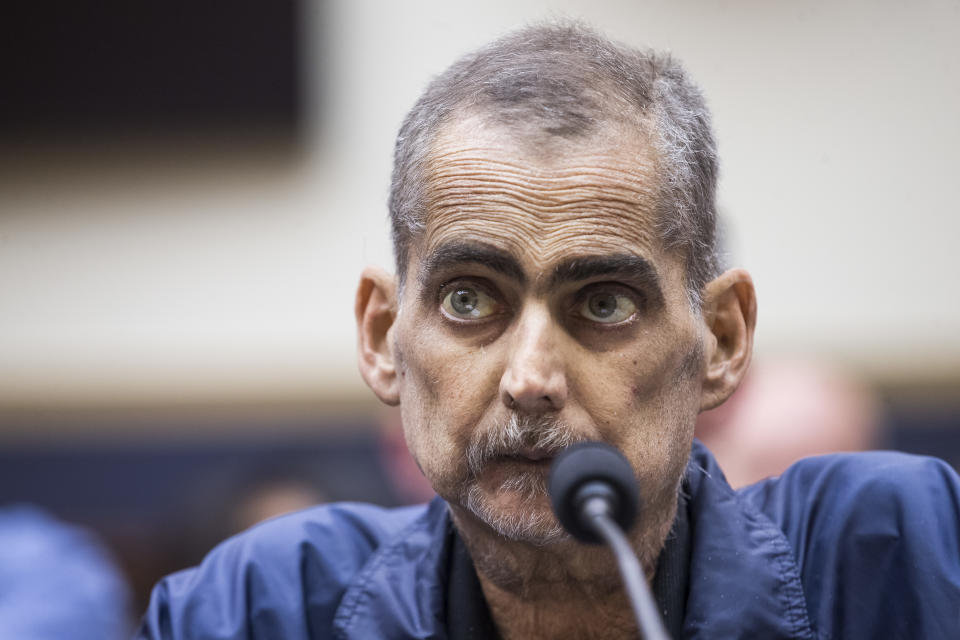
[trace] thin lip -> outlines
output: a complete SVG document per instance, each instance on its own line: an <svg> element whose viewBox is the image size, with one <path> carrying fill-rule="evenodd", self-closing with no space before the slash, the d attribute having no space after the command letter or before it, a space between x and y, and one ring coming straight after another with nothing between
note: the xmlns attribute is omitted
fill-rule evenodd
<svg viewBox="0 0 960 640"><path fill-rule="evenodd" d="M555 456L555 453L544 449L523 448L510 457L523 459L534 462L540 462L552 460Z"/></svg>

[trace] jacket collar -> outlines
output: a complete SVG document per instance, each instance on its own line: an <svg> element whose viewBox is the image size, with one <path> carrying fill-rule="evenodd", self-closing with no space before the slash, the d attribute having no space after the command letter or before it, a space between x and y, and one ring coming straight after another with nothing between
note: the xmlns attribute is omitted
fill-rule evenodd
<svg viewBox="0 0 960 640"><path fill-rule="evenodd" d="M333 621L334 637L353 640L368 640L372 638L446 639L443 598L446 592L446 574L450 537L447 533L451 523L446 502L437 497L428 504L424 512L374 554L347 589Z"/></svg>
<svg viewBox="0 0 960 640"><path fill-rule="evenodd" d="M815 638L809 619L798 568L791 548L782 531L765 515L751 505L729 486L714 458L702 444L695 440L687 472L687 481L690 492L689 510L692 541L689 588L684 626L684 638Z"/></svg>
<svg viewBox="0 0 960 640"><path fill-rule="evenodd" d="M729 487L713 456L695 440L687 472L691 536L690 581L683 635L687 638L816 638L809 621L798 569L787 539L771 520L749 504ZM344 639L391 638L445 639L444 603L450 520L446 503L436 497L422 515L374 554L347 590L334 620L335 637Z"/></svg>

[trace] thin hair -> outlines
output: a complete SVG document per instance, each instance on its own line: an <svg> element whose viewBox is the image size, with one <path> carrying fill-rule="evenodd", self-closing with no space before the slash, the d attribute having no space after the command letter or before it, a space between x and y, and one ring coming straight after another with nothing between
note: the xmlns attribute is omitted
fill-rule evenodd
<svg viewBox="0 0 960 640"><path fill-rule="evenodd" d="M688 295L695 308L700 305L702 287L720 272L720 259L717 247L715 198L718 167L709 113L699 89L690 82L680 64L669 55L637 49L608 40L590 28L571 22L538 24L513 32L461 58L432 81L403 121L396 143L389 206L395 255L401 291L405 280L411 245L426 226L426 173L432 144L441 128L457 114L478 114L492 124L514 128L533 141L551 137L588 140L602 125L626 122L652 137L659 171L657 230L666 250L679 252L685 261Z"/></svg>

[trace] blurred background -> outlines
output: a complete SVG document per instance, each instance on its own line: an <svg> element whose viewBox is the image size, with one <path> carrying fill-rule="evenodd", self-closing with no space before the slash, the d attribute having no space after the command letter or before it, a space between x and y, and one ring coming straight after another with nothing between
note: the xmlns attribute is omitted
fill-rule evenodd
<svg viewBox="0 0 960 640"><path fill-rule="evenodd" d="M722 163L720 200L731 261L752 271L760 300L755 368L734 401L703 417L700 431L738 485L771 472L797 456L832 450L882 447L934 454L960 465L960 298L958 294L960 99L960 1L599 1L377 2L370 0L160 0L14 2L5 3L0 64L0 505L29 502L98 533L133 590L133 613L140 615L152 584L165 573L194 564L218 540L266 515L324 500L367 500L389 505L421 500L430 494L407 459L395 414L380 407L356 373L352 308L356 279L365 263L392 266L385 206L395 131L426 82L459 55L518 25L549 17L581 17L618 40L672 51L700 83L713 110Z"/></svg>

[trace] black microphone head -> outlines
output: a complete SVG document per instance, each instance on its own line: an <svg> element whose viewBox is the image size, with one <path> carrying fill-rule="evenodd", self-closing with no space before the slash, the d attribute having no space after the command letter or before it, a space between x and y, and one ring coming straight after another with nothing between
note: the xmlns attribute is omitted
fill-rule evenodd
<svg viewBox="0 0 960 640"><path fill-rule="evenodd" d="M603 542L580 521L580 504L583 496L578 496L578 491L589 483L599 482L611 489L616 498L611 501L612 511L611 515L624 531L629 530L637 516L639 497L636 479L631 465L620 451L609 445L598 442L584 442L572 446L562 452L552 463L548 486L553 511L564 529L580 541L596 544Z"/></svg>

